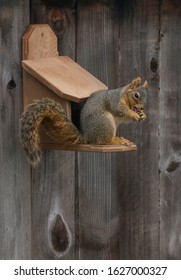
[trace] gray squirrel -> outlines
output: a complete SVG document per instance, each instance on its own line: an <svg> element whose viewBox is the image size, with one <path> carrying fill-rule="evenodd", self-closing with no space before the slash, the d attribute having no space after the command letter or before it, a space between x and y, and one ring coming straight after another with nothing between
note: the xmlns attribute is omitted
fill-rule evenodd
<svg viewBox="0 0 181 280"><path fill-rule="evenodd" d="M45 98L41 100L37 100L28 107L27 111L23 113L20 119L20 138L22 145L26 152L28 159L32 166L36 166L40 162L41 156L39 129L41 122L46 128L49 135L61 144L67 145L86 144L108 145L121 144L125 144L124 139L116 137L116 133L118 125L127 121L140 121L145 119L144 107L147 97L147 90L148 84L146 80L141 86L141 78L139 76L129 84L120 88L112 90L106 90L94 93L87 99L81 111L80 120L80 132L67 116L60 104L49 98Z"/></svg>

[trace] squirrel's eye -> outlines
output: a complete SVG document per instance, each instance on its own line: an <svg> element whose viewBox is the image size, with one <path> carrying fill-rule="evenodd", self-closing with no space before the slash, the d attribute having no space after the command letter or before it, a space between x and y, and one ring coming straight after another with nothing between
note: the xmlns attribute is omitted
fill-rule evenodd
<svg viewBox="0 0 181 280"><path fill-rule="evenodd" d="M140 95L137 91L134 95L134 96L137 100L140 96Z"/></svg>

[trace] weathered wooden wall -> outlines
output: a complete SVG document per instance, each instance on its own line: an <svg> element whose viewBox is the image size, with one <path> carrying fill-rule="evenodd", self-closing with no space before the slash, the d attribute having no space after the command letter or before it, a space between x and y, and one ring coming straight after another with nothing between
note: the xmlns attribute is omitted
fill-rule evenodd
<svg viewBox="0 0 181 280"><path fill-rule="evenodd" d="M154 259L181 259L181 246L180 242L181 226L181 193L180 189L181 171L181 100L179 95L181 64L180 52L181 46L181 4L179 0L140 0L132 1L100 0L58 1L34 0L30 1L14 0L9 4L1 0L0 5L0 113L0 259ZM135 142L138 146L138 152L104 154L57 151L46 151L41 165L36 169L32 170L27 163L18 141L18 122L22 107L21 37L30 23L48 23L52 26L59 39L59 51L61 55L68 55L112 88L126 84L135 76L140 75L149 82L149 96L146 110L148 117L143 123L126 125L120 128L119 133Z"/></svg>

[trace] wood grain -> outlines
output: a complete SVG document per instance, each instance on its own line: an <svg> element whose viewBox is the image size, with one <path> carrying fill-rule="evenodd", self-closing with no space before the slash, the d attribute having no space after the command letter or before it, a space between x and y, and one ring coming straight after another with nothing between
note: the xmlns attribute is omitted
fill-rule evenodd
<svg viewBox="0 0 181 280"><path fill-rule="evenodd" d="M149 86L148 104L145 109L147 120L138 124L130 124L120 127L119 135L132 140L138 147L137 151L126 153L93 153L66 151L44 151L42 165L32 171L28 165L19 143L18 134L19 119L22 109L21 39L29 23L29 1L16 0L18 1L4 1L0 9L0 150L0 259L149 259L180 259L181 205L180 177L181 171L180 130L181 119L180 80L181 65L180 56L181 41L180 37L181 21L181 1L171 0L161 1L157 0L149 1L144 0L130 1L101 1L85 0L77 1L77 11L67 8L66 32L58 38L58 48L61 55L70 57L104 83L113 88L126 84L134 77L139 75L148 80ZM43 5L41 0L31 0L31 23L47 23L49 11Z"/></svg>
<svg viewBox="0 0 181 280"><path fill-rule="evenodd" d="M161 87L160 92L160 169L160 210L161 214L160 221L160 259L181 259L181 246L180 242L181 222L180 215L181 217L181 190L180 186L181 178L181 106L180 86L181 64L180 50L181 48L181 40L179 36L181 28L181 3L178 1L164 1L161 8L161 31L160 76L160 83Z"/></svg>
<svg viewBox="0 0 181 280"><path fill-rule="evenodd" d="M120 224L121 228L120 237L120 259L159 259L159 244L160 240L159 221L159 167L158 163L159 157L159 100L158 96L159 80L159 69L158 65L159 55L159 4L157 0L149 2L144 0L138 0L133 6L126 2L124 6L119 9L124 8L124 12L120 10L121 16L123 12L124 17L120 19L120 63L119 67L122 74L120 77L120 83L124 83L135 76L141 76L143 80L148 80L149 89L148 90L148 102L145 111L147 115L147 119L143 122L138 124L133 124L120 128L120 132L122 136L128 138L136 143L138 148L137 152L120 156L117 155L118 168L120 176L119 179L119 187L121 191L120 200ZM153 70L153 65L150 61L157 61L157 68Z"/></svg>
<svg viewBox="0 0 181 280"><path fill-rule="evenodd" d="M28 166L23 152L19 143L18 131L20 114L22 111L22 92L21 59L21 37L29 23L29 1L19 1L6 1L0 8L0 259L31 259L31 196L30 170Z"/></svg>
<svg viewBox="0 0 181 280"><path fill-rule="evenodd" d="M75 229L75 152L53 151L44 151L44 155L42 165L37 169L32 171L32 203L33 207L32 216L32 236L34 236L32 243L32 259L72 259L76 258ZM73 20L70 28L71 30L71 34L62 37L61 55L70 55L75 60L75 25ZM31 18L34 23L46 23L47 19L44 8L41 1L33 0L31 1L32 9ZM52 236L58 236L58 238L62 244L68 243L64 250L59 250L59 247L55 246L55 242L53 241ZM63 225L64 230L59 231L59 224Z"/></svg>
<svg viewBox="0 0 181 280"><path fill-rule="evenodd" d="M78 186L77 193L78 197L77 212L78 217L77 236L79 255L79 259L115 259L119 258L119 231L120 227L119 220L119 187L118 180L119 176L117 172L115 157L115 153L78 153L77 162L77 180ZM78 17L79 19L77 27L77 62L109 86L113 88L117 86L118 48L119 50L118 29L115 23L115 14L116 8L113 1L106 2L84 1L78 1Z"/></svg>
<svg viewBox="0 0 181 280"><path fill-rule="evenodd" d="M33 237L32 244L32 259L74 259L75 257L75 228L74 230L75 222L75 208L74 200L75 202L74 177L74 152L57 152L47 151L44 155L42 165L32 172L32 210L32 233ZM57 242L57 238L60 241L56 247Z"/></svg>

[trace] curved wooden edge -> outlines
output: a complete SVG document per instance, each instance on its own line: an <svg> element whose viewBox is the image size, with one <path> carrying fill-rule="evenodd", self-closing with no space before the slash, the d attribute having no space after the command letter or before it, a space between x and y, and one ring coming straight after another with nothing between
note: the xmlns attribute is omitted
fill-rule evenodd
<svg viewBox="0 0 181 280"><path fill-rule="evenodd" d="M44 149L59 150L75 151L86 152L120 152L133 151L137 150L137 146L133 143L131 141L129 145L87 145L83 144L79 145L62 145L55 143L41 143L41 147Z"/></svg>

